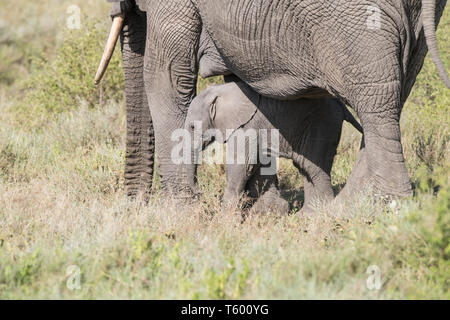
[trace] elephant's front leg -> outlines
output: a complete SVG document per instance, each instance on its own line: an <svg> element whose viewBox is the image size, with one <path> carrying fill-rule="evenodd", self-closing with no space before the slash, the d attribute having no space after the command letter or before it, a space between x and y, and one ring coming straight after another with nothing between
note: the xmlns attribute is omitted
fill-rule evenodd
<svg viewBox="0 0 450 320"><path fill-rule="evenodd" d="M316 172L313 177L309 176L305 176L303 180L304 182L304 198L305 200L302 208L299 214L304 214L308 215L316 213L316 205L323 203L328 203L332 201L334 197L334 193L332 187L330 173L324 171L320 168L317 168Z"/></svg>
<svg viewBox="0 0 450 320"><path fill-rule="evenodd" d="M163 191L177 195L185 195L182 191L190 191L186 179L187 165L181 164L174 157L172 153L179 142L172 136L177 130L183 128L188 108L196 93L196 85L198 69L196 57L201 29L201 22L191 1L164 0L158 0L147 6L147 41L144 74L146 91L150 107L155 133L156 152Z"/></svg>

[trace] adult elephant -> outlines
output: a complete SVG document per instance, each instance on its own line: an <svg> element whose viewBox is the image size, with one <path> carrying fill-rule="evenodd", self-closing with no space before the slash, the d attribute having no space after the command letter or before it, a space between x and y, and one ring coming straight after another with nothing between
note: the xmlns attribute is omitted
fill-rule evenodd
<svg viewBox="0 0 450 320"><path fill-rule="evenodd" d="M450 88L450 82L443 63L439 55L435 30L446 4L446 0L359 0L351 1L317 0L138 0L121 2L120 11L113 26L121 27L121 17L125 16L125 26L122 32L125 71L127 82L127 102L131 114L128 121L129 143L126 180L133 190L148 187L151 175L150 164L153 153L149 116L146 110L147 98L155 131L156 146L163 186L167 190L178 191L186 186L184 169L192 170L173 163L171 156L175 142L171 140L171 134L175 129L182 128L188 107L194 96L198 71L197 57L202 29L210 36L228 70L244 81L260 94L277 99L293 99L331 94L351 106L357 113L364 129L364 137L357 163L344 190L344 194L350 194L366 185L372 186L380 195L405 196L413 194L403 155L399 123L401 111L422 66L428 47L432 58L445 84Z"/></svg>

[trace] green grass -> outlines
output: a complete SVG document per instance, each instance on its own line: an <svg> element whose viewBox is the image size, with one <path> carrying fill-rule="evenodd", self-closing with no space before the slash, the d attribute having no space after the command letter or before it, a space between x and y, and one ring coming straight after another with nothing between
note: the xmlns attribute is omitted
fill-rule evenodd
<svg viewBox="0 0 450 320"><path fill-rule="evenodd" d="M225 184L223 167L204 165L200 173L200 182L205 194L199 203L187 208L162 199L155 193L148 206L127 201L123 188L125 117L124 102L120 92L123 85L118 51L101 90L92 86L92 80L108 27L107 4L102 1L46 1L50 8L42 7L44 1L21 1L0 3L0 232L0 299L54 298L59 299L114 299L118 298L187 299L344 299L450 299L450 273L450 183L449 179L450 93L442 84L429 57L402 115L402 134L409 173L416 187L416 196L383 207L364 194L350 205L335 207L318 204L319 214L313 218L279 217L272 215L253 217L243 223L232 214L220 212L220 199ZM333 171L333 182L338 190L348 177L355 160L361 136L346 124ZM301 179L289 161L281 161L280 177L285 196L298 208L303 200ZM438 34L441 52L450 71L450 35L445 32L450 23L450 15L447 9ZM81 30L69 31L64 28L67 5L80 4L83 14ZM368 290L369 266L379 267L381 290ZM200 89L221 79L199 82ZM69 290L76 283L79 269L80 290Z"/></svg>

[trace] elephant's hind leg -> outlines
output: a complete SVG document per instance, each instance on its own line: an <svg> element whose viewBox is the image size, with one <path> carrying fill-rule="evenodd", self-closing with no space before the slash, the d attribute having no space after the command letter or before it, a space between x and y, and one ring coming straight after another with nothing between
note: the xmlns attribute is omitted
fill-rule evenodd
<svg viewBox="0 0 450 320"><path fill-rule="evenodd" d="M364 88L358 88L358 94L354 100L350 102L361 120L364 131L363 145L359 154L356 166L340 196L348 196L356 193L369 186L376 195L384 196L403 197L412 195L412 187L408 175L402 148L400 126L400 113L402 108L400 96L401 92L401 86L399 80L390 82L368 85ZM373 109L367 110L369 105Z"/></svg>

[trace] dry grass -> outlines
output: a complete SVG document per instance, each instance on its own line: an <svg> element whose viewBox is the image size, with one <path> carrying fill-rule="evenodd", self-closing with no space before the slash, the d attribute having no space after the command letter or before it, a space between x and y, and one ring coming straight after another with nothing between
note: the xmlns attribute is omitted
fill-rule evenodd
<svg viewBox="0 0 450 320"><path fill-rule="evenodd" d="M57 56L58 38L64 32L52 25L53 35L42 35L37 23L44 14L41 1L27 3L20 11L10 2L1 3L1 19L22 26L23 32L8 26L11 47L22 48L27 60L15 62L14 67L25 71L19 76L1 78L1 70L6 70L5 63L0 59L0 233L0 298L112 299L121 298L291 299L308 298L316 299L449 298L450 237L449 124L450 93L444 89L428 60L402 118L403 137L410 174L417 188L417 196L385 207L373 202L371 198L363 194L349 206L317 205L319 214L311 219L271 215L251 217L244 222L231 212L220 212L220 198L225 184L222 167L203 166L200 181L205 194L198 204L189 207L161 199L156 192L148 205L128 201L123 194L123 173L125 115L123 102L108 101L95 106L83 101L50 115L39 123L17 120L43 116L31 113L24 117L23 99L28 97L19 80L26 80L40 72L35 65L26 63L30 52L48 57ZM339 189L350 173L359 145L360 135L346 125L333 172L334 185ZM303 195L300 177L288 161L282 161L280 176L286 197L301 204ZM92 19L106 15L107 6L101 1L50 1L52 16L63 15L68 4L79 3L93 14ZM374 291L368 289L366 270L373 264L381 270L382 288ZM78 266L81 272L80 290L70 290L66 283L73 278L68 272L70 266ZM449 36L440 27L440 45L449 70ZM32 20L25 19L27 12L38 13ZM0 56L12 49L0 46ZM43 39L53 45L46 48L39 42ZM444 22L448 26L450 17L447 9ZM35 44L20 46L34 37Z"/></svg>

